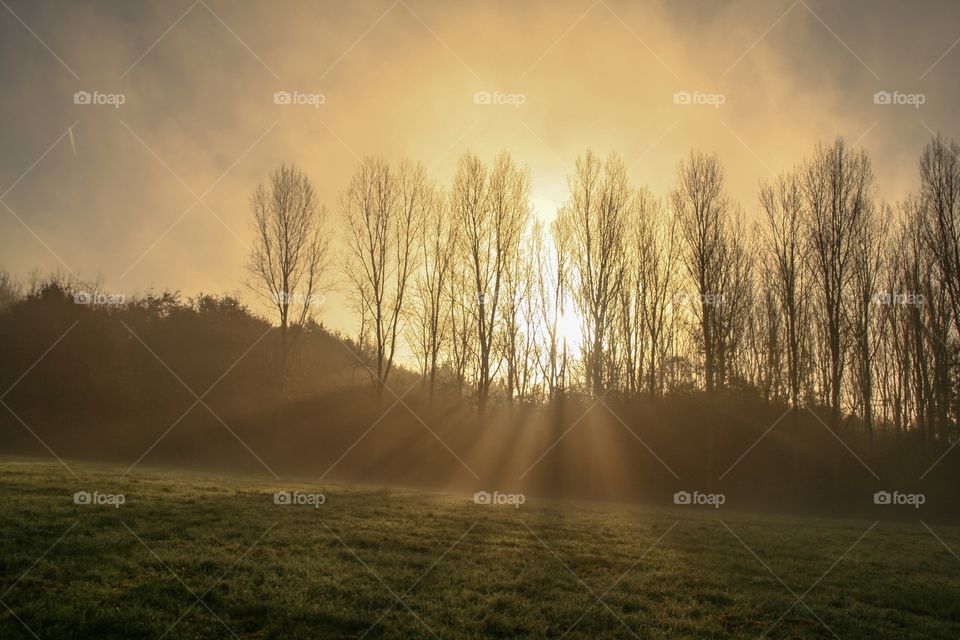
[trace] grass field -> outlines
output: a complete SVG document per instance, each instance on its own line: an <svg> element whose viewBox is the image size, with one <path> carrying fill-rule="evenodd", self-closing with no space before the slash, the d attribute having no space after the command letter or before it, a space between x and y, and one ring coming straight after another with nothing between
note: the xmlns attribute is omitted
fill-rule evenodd
<svg viewBox="0 0 960 640"><path fill-rule="evenodd" d="M528 501L520 507L474 504L472 497L266 480L143 468L122 479L122 468L70 463L80 481L56 463L0 460L0 638L568 638L924 638L960 638L960 561L947 547L960 551L960 529L935 524L803 519L680 507L670 509ZM320 506L273 504L277 489L325 495ZM73 503L77 490L125 496L121 506Z"/></svg>

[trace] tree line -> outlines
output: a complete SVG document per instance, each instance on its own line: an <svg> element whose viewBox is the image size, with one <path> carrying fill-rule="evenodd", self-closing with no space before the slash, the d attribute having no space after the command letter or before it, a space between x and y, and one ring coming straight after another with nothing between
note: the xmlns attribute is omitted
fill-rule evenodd
<svg viewBox="0 0 960 640"><path fill-rule="evenodd" d="M956 435L958 408L958 342L960 319L960 144L936 135L920 153L918 192L896 203L881 201L868 154L840 139L816 146L809 157L759 186L756 219L749 223L743 205L729 194L722 162L717 155L693 151L678 163L673 186L664 197L631 180L619 155L581 154L568 178L568 198L549 224L532 214L530 173L504 151L488 164L472 153L464 153L448 186L435 183L421 164L405 160L396 167L377 157L364 158L337 199L335 215L319 204L309 180L297 167L280 167L251 199L258 238L250 261L251 286L276 307L281 329L303 327L317 310L310 301L324 275L348 293L357 321L356 344L377 390L387 385L405 346L412 355L430 396L443 384L475 403L482 418L489 403L542 403L578 393L597 398L704 392L708 398L733 388L752 388L767 401L825 410L833 431L856 419L869 439L877 429L918 432L927 440L950 439Z"/></svg>
<svg viewBox="0 0 960 640"><path fill-rule="evenodd" d="M881 201L867 155L837 139L759 188L754 216L729 193L719 157L692 151L677 164L675 182L662 196L630 180L621 158L585 152L572 166L567 199L549 222L533 214L529 172L503 152L490 163L465 153L448 184L440 185L418 163L364 159L328 211L307 175L292 165L278 168L250 199L255 238L245 282L272 310L268 319L239 296L145 292L122 300L98 280L34 271L23 283L0 269L0 450L12 453L239 468L263 472L332 473L344 478L472 489L475 476L535 494L658 500L685 486L720 487L741 505L852 510L880 487L916 487L948 513L956 477L958 396L958 144L935 136L920 154L917 192L896 204ZM330 332L321 324L324 296L335 286L348 296L356 322L349 336ZM595 473L600 458L608 474Z"/></svg>

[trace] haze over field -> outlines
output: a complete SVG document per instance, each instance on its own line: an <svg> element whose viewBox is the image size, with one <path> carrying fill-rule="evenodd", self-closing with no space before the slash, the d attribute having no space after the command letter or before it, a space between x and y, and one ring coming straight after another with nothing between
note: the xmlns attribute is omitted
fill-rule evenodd
<svg viewBox="0 0 960 640"><path fill-rule="evenodd" d="M0 172L0 243L5 268L15 273L62 267L90 277L103 272L112 291L135 293L152 287L199 291L234 291L252 239L247 199L253 187L281 162L296 161L315 182L320 202L333 208L359 157L374 153L393 161L405 156L424 162L432 178L448 183L460 155L469 149L488 162L502 148L531 168L536 215L550 220L567 196L566 180L577 154L588 148L621 153L632 180L664 196L671 187L677 161L692 148L718 152L726 166L729 188L752 220L757 212L757 183L809 156L813 142L841 135L869 151L882 197L893 202L915 190L916 158L934 130L957 136L960 4L948 2L623 2L480 2L434 3L412 0L353 3L183 1L145 4L124 2L40 3L7 0L0 13L0 79L4 88L0 119L4 123ZM321 319L345 330L354 323L339 293L331 293ZM123 105L74 104L76 91L123 94ZM276 91L322 94L322 104L274 104ZM876 91L923 96L923 104L874 104ZM721 95L722 104L674 104L675 92ZM476 104L477 91L514 95L503 104Z"/></svg>
<svg viewBox="0 0 960 640"><path fill-rule="evenodd" d="M0 0L0 620L0 638L508 638L959 638L960 634L960 131L960 2L883 0L456 0L136 0Z"/></svg>

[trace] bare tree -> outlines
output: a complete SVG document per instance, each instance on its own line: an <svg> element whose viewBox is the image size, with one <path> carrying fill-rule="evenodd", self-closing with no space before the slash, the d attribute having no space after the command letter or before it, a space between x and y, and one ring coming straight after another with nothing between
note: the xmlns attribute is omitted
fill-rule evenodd
<svg viewBox="0 0 960 640"><path fill-rule="evenodd" d="M717 156L693 152L677 166L677 186L671 195L673 211L678 220L684 247L683 259L695 296L685 298L691 305L697 329L695 334L703 355L703 380L708 402L712 402L715 389L723 386L734 368L734 357L745 327L739 324L751 303L749 253L739 211L735 209L725 189L723 168ZM712 419L707 422L707 437L708 477L712 479L715 471L714 426Z"/></svg>
<svg viewBox="0 0 960 640"><path fill-rule="evenodd" d="M662 394L662 370L669 341L665 335L667 316L675 283L674 271L677 255L677 226L675 217L667 216L664 204L647 189L642 187L636 194L635 205L630 207L624 242L624 279L619 295L617 340L620 344L621 376L627 393L632 396L644 388L652 395Z"/></svg>
<svg viewBox="0 0 960 640"><path fill-rule="evenodd" d="M672 339L669 334L668 313L672 307L672 298L676 285L676 269L679 256L678 228L677 219L670 215L664 203L644 189L638 195L636 242L639 262L638 283L643 301L641 309L641 330L646 332L645 343L649 352L647 368L647 390L651 395L660 396L664 390L664 372L666 359Z"/></svg>
<svg viewBox="0 0 960 640"><path fill-rule="evenodd" d="M803 180L806 215L805 228L809 248L808 253L821 311L815 315L820 319L820 331L823 379L822 384L831 412L831 426L836 432L840 425L843 376L848 348L844 319L844 306L852 275L856 234L872 203L873 173L865 151L851 151L840 137L829 146L818 145L813 158L805 168Z"/></svg>
<svg viewBox="0 0 960 640"><path fill-rule="evenodd" d="M448 199L440 192L431 194L423 232L420 236L420 249L423 259L414 287L415 298L412 313L415 319L415 333L413 342L421 363L421 373L428 382L429 393L431 401L434 397L440 361L440 355L450 330L450 308L446 301L456 244L456 230L449 215Z"/></svg>
<svg viewBox="0 0 960 640"><path fill-rule="evenodd" d="M518 244L515 248L506 273L503 291L502 316L500 331L501 350L506 367L505 391L508 405L512 405L515 397L525 399L535 367L534 360L540 320L534 301L535 273L535 257L542 238L537 235L540 227L530 226L524 235L523 248Z"/></svg>
<svg viewBox="0 0 960 640"><path fill-rule="evenodd" d="M540 392L543 386L537 385L539 370L538 365L543 347L543 321L537 293L539 275L537 271L538 256L543 253L543 226L538 222L529 226L525 237L526 251L518 252L521 261L520 267L523 296L520 305L522 320L522 337L517 378L517 393L522 400L529 400L535 391Z"/></svg>
<svg viewBox="0 0 960 640"><path fill-rule="evenodd" d="M784 337L790 406L795 409L799 408L802 379L805 371L803 342L807 334L809 285L805 270L803 224L803 195L799 173L793 172L780 175L774 184L762 184L760 190L760 201L765 214L764 223L760 235L765 246L770 274L768 280L774 294L777 309L783 319L785 333Z"/></svg>
<svg viewBox="0 0 960 640"><path fill-rule="evenodd" d="M477 397L478 412L483 420L496 368L494 345L501 310L499 306L506 282L507 273L519 244L530 213L529 201L530 185L529 173L517 167L508 153L501 151L489 173L475 155L468 153L461 158L454 180L452 195L452 206L455 219L460 228L466 262L476 297L472 305L476 321Z"/></svg>
<svg viewBox="0 0 960 640"><path fill-rule="evenodd" d="M392 370L404 318L404 301L420 258L418 243L427 209L432 205L431 189L422 166L403 161L398 172L393 172L385 161L374 157L368 157L361 161L346 191L339 195L339 209L345 224L345 246L344 275L351 284L355 302L369 322L365 332L360 335L360 343L365 345L371 333L375 376L374 382L378 395L382 393Z"/></svg>
<svg viewBox="0 0 960 640"><path fill-rule="evenodd" d="M671 197L673 210L679 222L681 236L685 243L684 261L688 275L696 292L692 304L699 326L704 365L703 370L705 391L712 393L717 384L717 333L718 327L717 308L724 300L722 288L725 264L728 257L728 220L731 204L724 187L724 171L717 156L692 152L687 160L679 164L677 174L678 184Z"/></svg>
<svg viewBox="0 0 960 640"><path fill-rule="evenodd" d="M541 310L541 325L543 329L545 343L540 361L540 370L550 402L561 398L566 391L568 360L568 338L560 328L568 311L567 290L568 252L565 247L566 234L561 219L554 219L549 228L551 234L541 233L543 240L536 245L534 254L537 276L537 302Z"/></svg>
<svg viewBox="0 0 960 640"><path fill-rule="evenodd" d="M894 430L899 433L909 428L913 404L910 382L910 377L914 354L910 337L910 307L916 305L892 305L882 319L880 334L879 378L878 385L883 410L882 421L893 426ZM890 292L909 290L908 275L912 261L911 252L916 236L911 214L912 203L898 203L896 223L888 249L890 258L884 262L884 270L881 276L884 290Z"/></svg>
<svg viewBox="0 0 960 640"><path fill-rule="evenodd" d="M880 290L881 277L888 252L888 241L889 221L893 215L892 208L885 206L878 210L873 207L866 209L854 234L851 287L851 293L847 312L852 333L855 384L857 400L867 437L872 439L874 430L874 403L876 355L880 347L880 328L883 324L884 317L892 305L901 302L901 293Z"/></svg>
<svg viewBox="0 0 960 640"><path fill-rule="evenodd" d="M733 380L743 378L743 359L742 348L748 336L750 315L754 307L753 257L757 253L754 249L754 236L748 233L744 222L742 210L738 206L733 208L727 223L727 230L718 264L719 274L717 294L713 304L714 312L712 316L715 324L713 334L714 340L717 386L723 387Z"/></svg>
<svg viewBox="0 0 960 640"><path fill-rule="evenodd" d="M780 401L785 400L789 403L789 375L784 375L786 355L784 334L785 322L777 292L776 276L771 257L765 254L759 273L759 285L754 297L752 312L748 320L746 379L748 383L756 387L767 401Z"/></svg>
<svg viewBox="0 0 960 640"><path fill-rule="evenodd" d="M291 362L291 354L304 327L313 320L321 295L322 279L328 264L329 238L325 230L326 209L319 204L314 187L307 176L294 165L283 165L271 174L268 184L257 186L250 200L255 232L253 247L247 267L250 276L249 287L276 310L280 331L280 365L281 379L286 380Z"/></svg>
<svg viewBox="0 0 960 640"><path fill-rule="evenodd" d="M952 326L952 302L949 291L950 284L942 280L942 258L930 251L929 218L923 196L908 201L903 206L906 216L905 231L900 240L906 241L901 251L903 256L904 292L911 304L895 305L905 309L908 343L911 349L911 396L916 427L927 442L951 437L950 410L955 393L951 388L951 371L956 360L950 346Z"/></svg>
<svg viewBox="0 0 960 640"><path fill-rule="evenodd" d="M960 144L953 140L947 141L938 135L926 145L920 158L921 203L928 247L937 260L942 282L946 285L952 308L953 321L956 332L960 337Z"/></svg>
<svg viewBox="0 0 960 640"><path fill-rule="evenodd" d="M475 361L474 340L476 333L476 315L474 311L475 297L469 294L472 289L468 266L462 252L462 240L453 244L453 254L450 273L444 295L449 323L449 334L445 346L447 360L451 369L458 392L461 398L471 374L469 370L470 364Z"/></svg>
<svg viewBox="0 0 960 640"><path fill-rule="evenodd" d="M606 383L604 354L615 326L615 306L624 278L624 244L627 222L636 203L622 160L613 153L603 162L590 150L577 159L574 174L568 178L570 199L558 212L567 232L566 247L569 252L573 276L572 291L584 322L584 361L587 389L595 396L603 395Z"/></svg>
<svg viewBox="0 0 960 640"><path fill-rule="evenodd" d="M960 352L960 273L960 144L937 135L924 148L920 161L921 190L916 213L921 222L920 227L924 244L938 270L938 282L932 283L925 297L924 308L930 334L936 338L932 346L932 385L933 399L929 413L941 431L937 435L931 428L930 435L949 439L955 435L956 415L960 413L958 374L951 382L951 370L955 370ZM944 332L943 327L946 318L946 326L951 328ZM940 303L944 297L947 305ZM951 421L951 408L954 417Z"/></svg>

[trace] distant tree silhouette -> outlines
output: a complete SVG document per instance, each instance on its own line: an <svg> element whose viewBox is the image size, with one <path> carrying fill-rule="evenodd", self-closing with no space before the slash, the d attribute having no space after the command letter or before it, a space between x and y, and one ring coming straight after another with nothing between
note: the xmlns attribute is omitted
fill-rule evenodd
<svg viewBox="0 0 960 640"><path fill-rule="evenodd" d="M807 264L804 259L805 245L803 222L804 204L799 175L794 171L779 175L774 183L762 183L760 190L760 202L764 214L759 232L769 274L768 282L777 314L783 319L787 377L790 405L795 409L800 406L803 381L808 371L807 356L808 350L803 344L809 337L810 290L811 286Z"/></svg>
<svg viewBox="0 0 960 640"><path fill-rule="evenodd" d="M846 305L852 282L857 233L873 205L873 173L866 152L850 150L842 139L838 138L830 146L818 145L804 172L804 186L806 213L807 256L815 276L817 299L821 309L819 334L821 343L823 383L830 412L831 428L836 432L840 427L844 373L849 347L849 332L845 321Z"/></svg>
<svg viewBox="0 0 960 640"><path fill-rule="evenodd" d="M946 288L952 308L952 314L955 331L960 335L960 144L952 140L948 141L938 134L924 148L920 161L920 202L923 225L921 229L927 248L933 255L940 270L940 278Z"/></svg>
<svg viewBox="0 0 960 640"><path fill-rule="evenodd" d="M0 311L7 309L13 305L19 298L22 291L22 287L18 281L5 269L0 268Z"/></svg>
<svg viewBox="0 0 960 640"><path fill-rule="evenodd" d="M883 205L879 207L871 207L866 210L855 233L853 248L851 291L848 308L848 316L852 334L852 351L854 386L854 397L867 437L872 439L874 430L874 401L876 381L876 355L880 347L882 324L894 300L885 300L890 294L881 288L881 279L885 263L890 256L889 229L893 211L891 207Z"/></svg>
<svg viewBox="0 0 960 640"><path fill-rule="evenodd" d="M250 199L255 237L247 267L250 277L248 286L276 311L280 334L280 375L282 381L288 377L293 352L305 326L313 319L322 297L323 276L328 265L330 239L325 224L327 215L326 208L319 204L314 187L307 176L295 166L282 165L271 174L267 185L259 184Z"/></svg>

